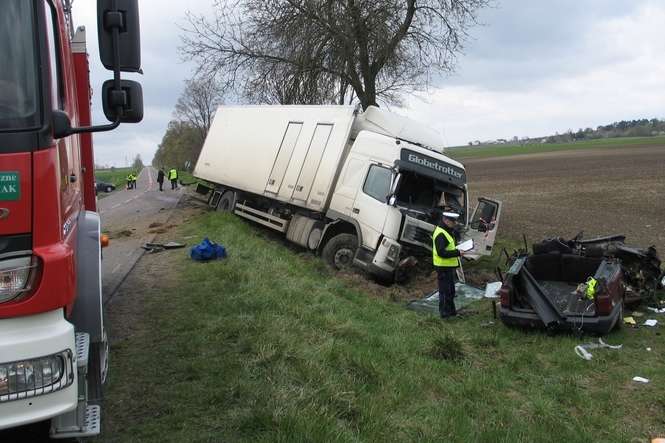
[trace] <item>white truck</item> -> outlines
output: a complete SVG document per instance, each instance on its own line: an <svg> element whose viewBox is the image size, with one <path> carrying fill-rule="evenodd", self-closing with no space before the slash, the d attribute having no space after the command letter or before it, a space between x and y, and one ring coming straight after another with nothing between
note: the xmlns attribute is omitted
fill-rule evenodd
<svg viewBox="0 0 665 443"><path fill-rule="evenodd" d="M209 206L221 211L228 211L285 234L288 240L320 253L331 266L340 269L354 264L386 281L400 278L416 261L414 256L431 251L433 226L432 209L450 206L461 212L463 238L474 238L473 258L491 253L501 212L501 202L482 198L474 211L469 211L465 166L443 154L443 145L438 133L412 120L371 107L363 112L352 106L223 106L218 109L194 170L194 176L215 185L198 189L209 194Z"/></svg>

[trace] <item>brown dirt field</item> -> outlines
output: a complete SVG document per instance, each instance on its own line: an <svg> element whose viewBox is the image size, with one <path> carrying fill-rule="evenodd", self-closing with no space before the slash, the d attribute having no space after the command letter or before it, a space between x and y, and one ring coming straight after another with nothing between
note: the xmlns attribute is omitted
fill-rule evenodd
<svg viewBox="0 0 665 443"><path fill-rule="evenodd" d="M622 234L627 235L626 244L644 247L655 244L661 257L665 258L665 145L621 149L569 151L467 160L464 163L467 169L471 199L480 196L495 197L503 202L503 210L499 230L499 236L518 239L525 233L530 243L546 237L559 236L569 238L584 230L585 239L599 235Z"/></svg>

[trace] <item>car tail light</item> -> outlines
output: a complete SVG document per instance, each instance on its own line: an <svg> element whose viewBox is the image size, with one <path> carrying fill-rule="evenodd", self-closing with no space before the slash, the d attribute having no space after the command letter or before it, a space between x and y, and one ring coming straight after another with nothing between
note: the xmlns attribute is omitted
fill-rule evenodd
<svg viewBox="0 0 665 443"><path fill-rule="evenodd" d="M504 284L498 292L500 299L501 306L505 308L509 308L511 306L510 299L510 290L508 286L505 285Z"/></svg>
<svg viewBox="0 0 665 443"><path fill-rule="evenodd" d="M38 258L33 256L26 256L0 260L0 303L11 301L15 301L25 297L34 289L34 285L40 266L40 262Z"/></svg>
<svg viewBox="0 0 665 443"><path fill-rule="evenodd" d="M595 307L597 315L608 315L611 313L614 306L613 300L610 296L604 295L600 295L595 297Z"/></svg>

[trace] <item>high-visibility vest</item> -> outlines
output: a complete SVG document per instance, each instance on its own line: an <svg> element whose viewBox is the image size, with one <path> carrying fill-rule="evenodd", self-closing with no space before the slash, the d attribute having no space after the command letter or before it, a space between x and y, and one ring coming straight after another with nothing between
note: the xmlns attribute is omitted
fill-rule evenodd
<svg viewBox="0 0 665 443"><path fill-rule="evenodd" d="M433 262L434 266L441 267L459 267L460 263L459 261L459 257L444 258L439 256L436 246L436 238L439 234L443 234L449 242L446 247L446 251L452 251L456 250L456 246L454 238L444 229L438 226L437 226L433 233L432 238L433 246L432 250L433 258Z"/></svg>
<svg viewBox="0 0 665 443"><path fill-rule="evenodd" d="M175 169L171 169L169 172L169 180L172 180L177 179L177 170Z"/></svg>

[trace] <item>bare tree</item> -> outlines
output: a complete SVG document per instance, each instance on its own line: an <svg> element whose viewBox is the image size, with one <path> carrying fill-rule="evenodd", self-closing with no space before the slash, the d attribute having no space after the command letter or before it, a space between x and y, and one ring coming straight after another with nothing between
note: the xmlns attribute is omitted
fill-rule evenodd
<svg viewBox="0 0 665 443"><path fill-rule="evenodd" d="M352 91L364 108L380 101L394 103L405 92L428 88L433 74L453 71L457 55L461 53L470 28L477 24L477 12L490 4L491 0L215 0L215 16L211 18L189 14L181 49L183 56L196 62L201 73L215 75L229 85L240 88L249 98L258 93L258 99L270 101L268 91L278 91L274 100L288 100L330 102L344 102Z"/></svg>
<svg viewBox="0 0 665 443"><path fill-rule="evenodd" d="M200 77L202 78L194 78L186 81L186 87L176 103L174 115L178 120L189 123L192 127L196 128L201 144L203 143L211 125L216 110L222 103L222 89L213 78Z"/></svg>

